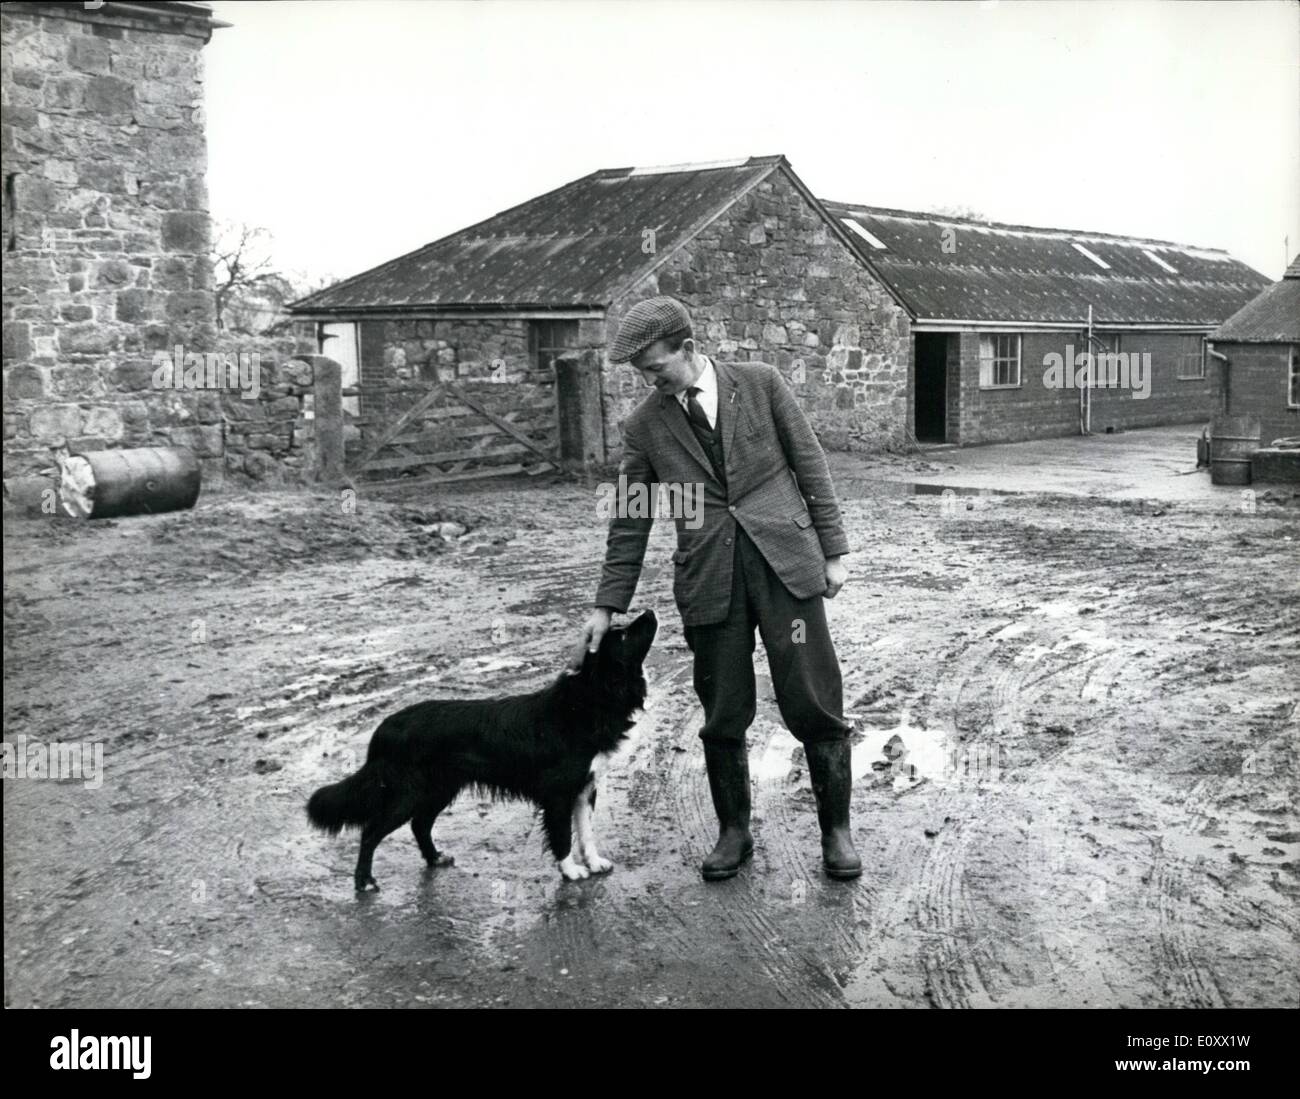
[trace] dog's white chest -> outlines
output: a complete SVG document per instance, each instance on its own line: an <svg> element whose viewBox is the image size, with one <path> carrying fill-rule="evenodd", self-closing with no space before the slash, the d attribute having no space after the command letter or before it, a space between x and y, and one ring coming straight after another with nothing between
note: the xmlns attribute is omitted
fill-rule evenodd
<svg viewBox="0 0 1300 1099"><path fill-rule="evenodd" d="M598 783L605 771L608 767L611 759L617 752L610 752L600 753L593 758L591 765L591 772L594 782Z"/></svg>

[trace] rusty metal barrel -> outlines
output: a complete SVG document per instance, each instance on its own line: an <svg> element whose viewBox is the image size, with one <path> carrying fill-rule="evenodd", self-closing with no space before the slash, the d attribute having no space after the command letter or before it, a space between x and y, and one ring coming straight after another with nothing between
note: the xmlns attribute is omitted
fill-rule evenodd
<svg viewBox="0 0 1300 1099"><path fill-rule="evenodd" d="M1218 416L1212 421L1210 454L1211 482L1217 485L1246 485L1251 483L1251 455L1260 448L1261 434L1260 420L1256 417L1243 415Z"/></svg>
<svg viewBox="0 0 1300 1099"><path fill-rule="evenodd" d="M200 493L200 466L194 452L187 447L174 446L75 452L60 460L60 500L66 512L74 517L95 519L175 511L193 507Z"/></svg>

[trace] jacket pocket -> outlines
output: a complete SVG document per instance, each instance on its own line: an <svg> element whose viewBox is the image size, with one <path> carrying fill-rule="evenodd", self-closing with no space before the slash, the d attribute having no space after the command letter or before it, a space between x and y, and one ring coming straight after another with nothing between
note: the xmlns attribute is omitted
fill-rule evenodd
<svg viewBox="0 0 1300 1099"><path fill-rule="evenodd" d="M794 522L800 529L806 529L812 525L813 521L811 515L806 512L792 517Z"/></svg>

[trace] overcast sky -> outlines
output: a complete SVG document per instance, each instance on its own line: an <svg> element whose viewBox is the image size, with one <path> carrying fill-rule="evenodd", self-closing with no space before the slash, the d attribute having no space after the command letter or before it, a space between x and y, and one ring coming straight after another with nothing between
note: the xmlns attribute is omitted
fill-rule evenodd
<svg viewBox="0 0 1300 1099"><path fill-rule="evenodd" d="M228 23L206 48L210 193L214 217L264 226L273 234L277 264L319 277L352 275L601 167L670 164L782 153L821 198L911 209L966 205L995 220L1138 235L1224 248L1273 279L1283 272L1285 239L1300 252L1300 6L1290 0L1226 3L1058 0L964 3L875 0L538 0L462 3L445 0L216 0L215 15Z"/></svg>

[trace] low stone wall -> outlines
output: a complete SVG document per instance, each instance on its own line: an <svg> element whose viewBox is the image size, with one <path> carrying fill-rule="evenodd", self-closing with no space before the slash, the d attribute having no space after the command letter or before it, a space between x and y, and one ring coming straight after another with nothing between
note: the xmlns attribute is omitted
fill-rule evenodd
<svg viewBox="0 0 1300 1099"><path fill-rule="evenodd" d="M153 360L142 359L101 369L87 363L46 366L30 363L26 372L40 371L39 386L27 391L26 373L5 378L5 483L8 493L31 494L34 482L47 482L53 475L55 449L92 450L175 445L190 447L199 459L204 491L218 490L227 483L284 485L310 482L313 470L311 406L312 368L294 357L303 350L315 350L310 342L288 337L279 339L240 338L231 350L180 358L181 370L175 370L176 353L158 352Z"/></svg>

